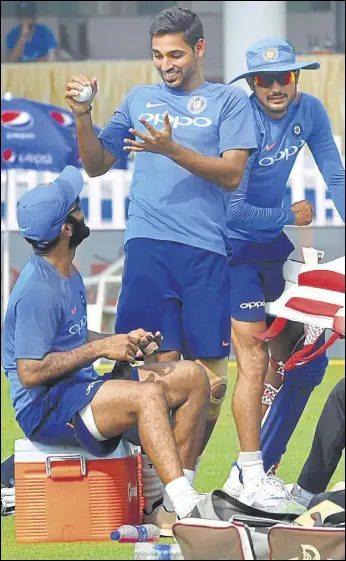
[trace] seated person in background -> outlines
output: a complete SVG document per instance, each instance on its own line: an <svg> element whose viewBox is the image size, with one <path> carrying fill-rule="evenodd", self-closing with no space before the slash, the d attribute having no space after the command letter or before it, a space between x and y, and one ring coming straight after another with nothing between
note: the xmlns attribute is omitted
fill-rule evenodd
<svg viewBox="0 0 346 561"><path fill-rule="evenodd" d="M52 32L46 25L36 24L36 5L32 0L27 2L16 2L16 13L19 20L20 24L11 30L6 37L6 45L8 52L7 62L31 62L55 60L56 50L58 46L57 41Z"/></svg>
<svg viewBox="0 0 346 561"><path fill-rule="evenodd" d="M125 373L153 338L152 334L139 329L127 334L109 336L88 331L86 293L82 278L72 263L76 249L90 233L80 207L79 196L83 186L83 178L78 169L68 166L52 184L38 186L27 192L18 203L17 214L20 233L36 250L24 268L11 294L3 328L2 347L3 366L10 385L10 393L16 413L16 418L27 438L44 444L81 446L95 456L101 457L113 452L119 444L122 433L137 426L141 443L156 469L166 489L166 500L171 500L177 515L182 519L197 511L200 497L193 488L194 472L203 437L208 411L210 385L205 370L192 362L167 363L131 369L131 375L118 376L122 363ZM100 378L93 366L93 362L102 357L118 361L116 380L111 372ZM158 332L155 336L159 343L162 337ZM169 411L173 411L172 429Z"/></svg>
<svg viewBox="0 0 346 561"><path fill-rule="evenodd" d="M345 445L345 378L340 380L331 393L326 403L319 420L313 442L310 454L299 477L298 482L293 488L292 493L293 498L304 506L308 507L314 496L325 492L340 462Z"/></svg>

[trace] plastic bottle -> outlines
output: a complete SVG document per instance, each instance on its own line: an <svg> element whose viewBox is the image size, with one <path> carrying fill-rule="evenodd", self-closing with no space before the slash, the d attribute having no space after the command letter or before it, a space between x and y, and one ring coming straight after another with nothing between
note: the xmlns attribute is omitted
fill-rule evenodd
<svg viewBox="0 0 346 561"><path fill-rule="evenodd" d="M139 543L135 545L134 560L174 560L179 561L184 560L182 552L178 544L167 545L159 544Z"/></svg>
<svg viewBox="0 0 346 561"><path fill-rule="evenodd" d="M136 526L134 525L124 525L119 528L115 531L111 533L111 539L114 541L118 541L118 543L126 543L149 542L155 542L159 541L160 537L160 531L158 527L154 525L149 524L147 525Z"/></svg>

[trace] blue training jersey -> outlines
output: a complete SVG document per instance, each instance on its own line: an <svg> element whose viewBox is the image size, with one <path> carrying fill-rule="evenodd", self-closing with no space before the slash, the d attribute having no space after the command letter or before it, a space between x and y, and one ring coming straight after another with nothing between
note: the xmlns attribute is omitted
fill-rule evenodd
<svg viewBox="0 0 346 561"><path fill-rule="evenodd" d="M163 129L164 112L168 111L172 127L173 138L177 143L198 153L213 157L221 157L224 152L235 149L254 150L257 146L253 114L248 96L241 89L225 85L205 82L201 87L191 92L170 89L164 84L136 87L130 92L99 137L105 149L118 158L123 154L124 139L130 138L129 129L134 128L148 135L147 129L138 121L144 119L157 129ZM225 255L225 242L227 237L226 212L228 197L222 188L187 171L166 156L150 153L137 153L135 160L134 173L130 196L129 215L125 236L125 243L132 238L147 238L177 242Z"/></svg>
<svg viewBox="0 0 346 561"><path fill-rule="evenodd" d="M18 376L16 360L21 359L31 359L42 360L48 353L67 352L87 343L87 319L86 296L84 284L80 275L77 271L69 278L62 277L55 268L44 258L38 255L32 255L22 271L12 291L5 319L2 340L2 355L3 367L10 384L10 394L18 420L32 408L32 402L44 395L49 387L43 386L27 389L23 387ZM73 373L69 378L88 380L96 380L100 378L93 367L89 366Z"/></svg>
<svg viewBox="0 0 346 561"><path fill-rule="evenodd" d="M299 152L306 143L309 147L323 177L337 209L342 218L345 219L345 176L341 158L333 137L328 116L321 102L313 96L303 93L298 95L296 100L289 106L287 114L282 119L274 120L265 114L254 94L250 99L254 111L259 149L249 160L243 180L237 191L231 194L227 211L227 217L229 244L232 248L234 258L239 259L242 252L251 254L251 246L245 242L252 242L254 255L258 253L258 244L268 244L268 259L286 258L287 244L283 244L281 234L284 226L293 224L295 220L294 214L290 208L282 208L287 182ZM274 240L278 240L278 246L275 252L275 245ZM261 252L265 252L264 246Z"/></svg>

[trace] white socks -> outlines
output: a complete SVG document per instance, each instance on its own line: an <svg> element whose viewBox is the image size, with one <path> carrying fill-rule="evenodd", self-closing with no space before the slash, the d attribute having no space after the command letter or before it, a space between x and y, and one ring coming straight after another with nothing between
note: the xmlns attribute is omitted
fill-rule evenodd
<svg viewBox="0 0 346 561"><path fill-rule="evenodd" d="M163 505L168 512L174 512L175 510L174 505L168 493L167 492L167 487L164 494L163 503ZM186 470L184 469L183 471L186 478L190 484L191 487L193 488L195 477L195 472L190 470Z"/></svg>
<svg viewBox="0 0 346 561"><path fill-rule="evenodd" d="M197 492L193 488L186 475L173 481L166 486L165 492L172 502L174 510L180 519L186 518L192 511L195 506L199 503L201 499Z"/></svg>
<svg viewBox="0 0 346 561"><path fill-rule="evenodd" d="M145 510L148 514L152 512L154 504L163 498L163 505L168 512L176 512L181 519L192 511L194 506L201 499L193 488L195 477L195 472L191 470L183 470L184 476L174 481L183 481L182 485L171 482L165 489L153 465L150 460L146 455L142 455L143 477L143 493L145 500ZM177 512L176 508L179 508L181 515ZM178 507L176 507L174 501L177 501ZM173 490L173 495L170 487L171 485ZM169 491L166 490L168 486Z"/></svg>
<svg viewBox="0 0 346 561"><path fill-rule="evenodd" d="M261 450L257 452L249 452L247 453L241 452L239 456L238 463L242 470L244 488L252 484L255 480L260 481L265 475L262 453Z"/></svg>
<svg viewBox="0 0 346 561"><path fill-rule="evenodd" d="M142 455L142 464L143 468L142 472L143 480L143 493L145 500L145 510L147 513L151 513L153 509L153 505L158 501L162 499L164 492L164 488L162 483L157 473L155 468L148 457L146 455Z"/></svg>

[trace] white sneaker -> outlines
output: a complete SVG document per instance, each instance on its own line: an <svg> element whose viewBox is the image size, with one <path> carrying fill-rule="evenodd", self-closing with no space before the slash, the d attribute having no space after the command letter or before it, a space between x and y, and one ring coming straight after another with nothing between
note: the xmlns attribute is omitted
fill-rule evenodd
<svg viewBox="0 0 346 561"><path fill-rule="evenodd" d="M260 479L254 481L243 490L239 497L239 501L243 503L268 513L290 513L299 515L305 512L306 508L294 500L285 487L284 482L279 479L272 474L269 474Z"/></svg>
<svg viewBox="0 0 346 561"><path fill-rule="evenodd" d="M242 480L242 472L241 468L238 463L234 463L231 470L228 478L226 482L223 487L223 492L232 497L238 499L244 488Z"/></svg>

